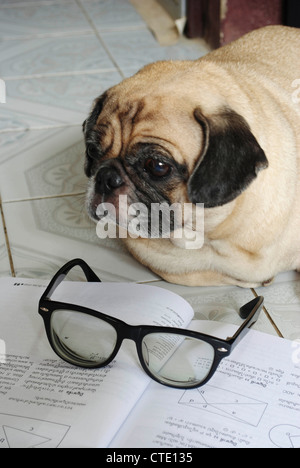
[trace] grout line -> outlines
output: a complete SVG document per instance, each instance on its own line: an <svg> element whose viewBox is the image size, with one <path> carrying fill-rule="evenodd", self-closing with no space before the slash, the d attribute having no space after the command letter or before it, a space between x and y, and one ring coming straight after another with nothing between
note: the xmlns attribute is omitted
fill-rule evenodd
<svg viewBox="0 0 300 468"><path fill-rule="evenodd" d="M77 76L84 75L90 75L94 74L97 75L102 74L106 74L117 71L114 67L109 67L107 68L96 69L90 70L80 70L66 71L49 73L49 72L39 74L23 75L3 76L1 77L7 81L12 81L32 79L48 78L59 77Z"/></svg>
<svg viewBox="0 0 300 468"><path fill-rule="evenodd" d="M0 9L13 8L17 8L21 6L40 6L56 4L60 3L63 1L63 3L72 3L73 1L74 0L55 0L39 1L23 0L19 0L9 4L4 4L0 5Z"/></svg>
<svg viewBox="0 0 300 468"><path fill-rule="evenodd" d="M267 317L271 323L272 325L279 337L284 338L284 337L274 321L265 307L264 305L263 309Z"/></svg>
<svg viewBox="0 0 300 468"><path fill-rule="evenodd" d="M12 277L16 277L15 271L10 244L8 236L7 229L5 221L1 198L0 200L0 212L3 225L5 239L6 245L9 261Z"/></svg>
<svg viewBox="0 0 300 468"><path fill-rule="evenodd" d="M12 41L19 41L36 40L52 38L64 39L65 38L77 36L88 36L92 37L94 33L90 30L84 29L80 29L76 30L70 30L66 32L62 31L54 32L48 32L44 33L36 32L26 34L12 35L11 36L5 35L0 36L2 43L8 43Z"/></svg>
<svg viewBox="0 0 300 468"><path fill-rule="evenodd" d="M5 200L1 203L3 204L7 204L19 202L24 202L40 200L44 200L51 199L68 197L85 195L86 194L85 190L80 192L76 192L60 194L40 196L25 198L17 199Z"/></svg>
<svg viewBox="0 0 300 468"><path fill-rule="evenodd" d="M73 127L77 127L81 128L82 127L82 123L77 122L79 123L71 123L69 124L65 123L49 125L39 126L24 127L8 128L0 130L0 135L3 134L15 132L15 133L22 132L37 131L61 129Z"/></svg>
<svg viewBox="0 0 300 468"><path fill-rule="evenodd" d="M125 76L118 64L112 55L106 44L103 40L99 32L95 26L93 22L85 8L82 4L81 0L75 0L77 4L81 9L86 18L94 32L100 43L106 52L108 56L124 80Z"/></svg>
<svg viewBox="0 0 300 468"><path fill-rule="evenodd" d="M60 39L68 38L72 38L76 36L89 37L94 37L95 29L91 22L92 30L85 30L87 29L79 30L70 30L66 32L60 31L56 32L38 33L10 36L0 36L1 41L4 43L8 43L11 41L22 41L43 39L62 38ZM129 26L111 27L107 28L103 27L102 30L105 33L125 32L130 31L138 31L147 29L142 25L140 26Z"/></svg>
<svg viewBox="0 0 300 468"><path fill-rule="evenodd" d="M274 321L271 316L267 310L265 306L263 306L263 310L269 320L271 324L275 330L279 337L284 338L284 337ZM255 289L251 288L252 291L255 297L258 297L258 295Z"/></svg>
<svg viewBox="0 0 300 468"><path fill-rule="evenodd" d="M163 282L164 281L161 277L160 279L158 278L159 279L147 280L135 281L135 283L140 284L150 284L159 282Z"/></svg>

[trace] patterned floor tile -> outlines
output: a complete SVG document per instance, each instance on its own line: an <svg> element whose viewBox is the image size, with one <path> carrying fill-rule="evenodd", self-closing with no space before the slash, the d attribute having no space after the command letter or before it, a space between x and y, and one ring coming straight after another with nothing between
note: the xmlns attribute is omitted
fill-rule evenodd
<svg viewBox="0 0 300 468"><path fill-rule="evenodd" d="M34 5L41 4L39 5L48 4L55 4L64 2L65 3L70 2L74 2L77 0L0 0L0 7L5 8L17 7L27 5Z"/></svg>
<svg viewBox="0 0 300 468"><path fill-rule="evenodd" d="M179 44L163 47L159 45L148 29L136 31L133 35L131 31L102 32L101 36L109 51L123 73L127 76L134 73L147 64L161 60L194 60L199 58L207 53L208 49L203 42L197 40L193 41L182 39Z"/></svg>
<svg viewBox="0 0 300 468"><path fill-rule="evenodd" d="M27 277L50 278L62 264L74 258L81 257L93 267L101 279L108 281L148 281L157 280L156 276L133 259L127 252L118 239L98 239L96 232L96 225L87 217L84 207L84 196L70 196L48 199L44 199L10 203L3 203L3 207L10 244L14 268L16 276Z"/></svg>
<svg viewBox="0 0 300 468"><path fill-rule="evenodd" d="M0 18L0 40L20 38L28 38L33 36L62 35L86 32L91 32L92 28L81 9L76 2L64 2L37 4L27 3L23 6L20 2L16 8L2 8Z"/></svg>
<svg viewBox="0 0 300 468"><path fill-rule="evenodd" d="M0 42L0 54L1 58L0 73L1 78L6 79L20 77L37 77L41 75L52 75L60 73L64 73L89 71L97 71L116 70L112 62L96 36L92 35L77 35L75 36L38 38L19 40L4 41Z"/></svg>
<svg viewBox="0 0 300 468"><path fill-rule="evenodd" d="M100 32L107 30L133 29L137 29L141 28L146 29L147 26L133 7L128 0L82 0L81 3L84 9L87 13L93 24Z"/></svg>
<svg viewBox="0 0 300 468"><path fill-rule="evenodd" d="M49 118L48 112L43 111L39 114L34 111L39 107L32 103L26 108L24 100L20 101L12 98L8 98L8 103L0 107L0 133L5 132L28 130L29 128L36 129L46 128L65 124L63 120L59 120L59 115L54 119Z"/></svg>
<svg viewBox="0 0 300 468"><path fill-rule="evenodd" d="M0 134L0 139L3 143L3 150L0 159L0 191L3 202L33 198L85 192L87 181L84 171L84 148L82 130L81 125L67 128L58 128L39 131L23 132L9 132Z"/></svg>
<svg viewBox="0 0 300 468"><path fill-rule="evenodd" d="M53 126L62 126L67 125L82 124L89 112L94 99L105 91L110 87L118 83L121 79L120 73L116 71L111 71L104 73L89 73L75 74L63 76L56 76L27 79L16 79L7 81L6 84L7 103L0 108L0 131L45 128Z"/></svg>
<svg viewBox="0 0 300 468"><path fill-rule="evenodd" d="M300 275L295 272L289 272L278 275L278 276L273 284L265 288L257 288L255 291L265 297L265 305L268 312L283 336L291 340L296 340L300 341Z"/></svg>

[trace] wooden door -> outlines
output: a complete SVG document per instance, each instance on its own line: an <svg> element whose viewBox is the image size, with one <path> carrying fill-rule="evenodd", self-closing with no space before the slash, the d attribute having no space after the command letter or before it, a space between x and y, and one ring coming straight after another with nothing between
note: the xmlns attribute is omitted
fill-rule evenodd
<svg viewBox="0 0 300 468"><path fill-rule="evenodd" d="M226 44L238 38L246 33L263 26L275 24L283 24L300 27L300 0L187 0L187 24L186 33L188 37L204 37L213 49Z"/></svg>

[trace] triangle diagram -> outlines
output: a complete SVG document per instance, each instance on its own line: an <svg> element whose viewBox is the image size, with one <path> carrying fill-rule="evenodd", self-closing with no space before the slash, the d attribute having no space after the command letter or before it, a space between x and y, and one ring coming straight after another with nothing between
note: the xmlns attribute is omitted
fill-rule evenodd
<svg viewBox="0 0 300 468"><path fill-rule="evenodd" d="M226 415L231 417L237 420L256 426L261 418L261 416L265 409L265 405L257 403L258 404L252 404L241 403L237 404L214 404L210 406L215 408Z"/></svg>
<svg viewBox="0 0 300 468"><path fill-rule="evenodd" d="M296 436L290 435L290 440L293 448L300 448L300 435L294 435Z"/></svg>
<svg viewBox="0 0 300 468"><path fill-rule="evenodd" d="M45 443L51 440L51 439L26 431L12 427L8 426L3 426L3 428L8 444L10 448L33 448L40 445Z"/></svg>

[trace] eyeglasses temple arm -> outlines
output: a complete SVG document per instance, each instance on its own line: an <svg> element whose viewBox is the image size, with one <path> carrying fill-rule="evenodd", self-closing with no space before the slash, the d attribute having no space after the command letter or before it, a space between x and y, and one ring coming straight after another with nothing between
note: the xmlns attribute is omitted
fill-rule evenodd
<svg viewBox="0 0 300 468"><path fill-rule="evenodd" d="M50 299L53 293L69 272L70 270L76 266L79 266L83 271L88 282L102 282L98 277L84 260L78 258L70 261L63 266L56 274L51 281L43 294L41 299Z"/></svg>
<svg viewBox="0 0 300 468"><path fill-rule="evenodd" d="M226 340L231 344L231 352L236 346L248 332L251 327L255 324L259 316L265 299L261 296L259 296L254 299L240 308L239 315L240 313L241 318L245 319L244 323L241 326L234 335Z"/></svg>

